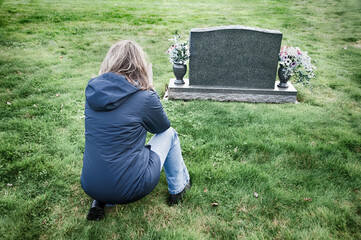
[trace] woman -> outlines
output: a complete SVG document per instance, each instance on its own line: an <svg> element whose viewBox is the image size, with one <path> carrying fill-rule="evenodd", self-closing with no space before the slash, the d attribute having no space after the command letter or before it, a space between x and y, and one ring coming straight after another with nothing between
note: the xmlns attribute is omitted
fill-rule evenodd
<svg viewBox="0 0 361 240"><path fill-rule="evenodd" d="M94 199L86 219L93 220L101 220L104 216L104 209L106 204L125 204L139 200L151 192L157 185L160 177L160 173L163 166L165 171L170 195L168 199L169 205L177 204L181 199L183 195L191 186L189 174L182 157L178 136L174 129L170 127L170 123L164 111L160 100L149 79L144 52L136 42L126 40L113 44L102 63L99 76L90 80L85 91L86 98L85 111L85 134L86 138L81 179L81 186L86 193ZM147 132L155 134L146 146L145 143Z"/></svg>

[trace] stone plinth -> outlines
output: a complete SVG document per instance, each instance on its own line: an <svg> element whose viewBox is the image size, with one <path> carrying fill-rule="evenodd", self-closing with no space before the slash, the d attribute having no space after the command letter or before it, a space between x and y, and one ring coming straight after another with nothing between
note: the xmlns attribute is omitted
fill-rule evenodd
<svg viewBox="0 0 361 240"><path fill-rule="evenodd" d="M219 87L196 85L189 85L189 80L184 78L185 84L179 85L174 84L175 79L171 79L168 86L168 99L174 99L193 100L197 99L204 100L229 101L251 102L256 103L297 103L297 91L292 84L288 83L289 87L286 89L277 87L278 82L274 82L273 89L256 89L246 88L224 87Z"/></svg>

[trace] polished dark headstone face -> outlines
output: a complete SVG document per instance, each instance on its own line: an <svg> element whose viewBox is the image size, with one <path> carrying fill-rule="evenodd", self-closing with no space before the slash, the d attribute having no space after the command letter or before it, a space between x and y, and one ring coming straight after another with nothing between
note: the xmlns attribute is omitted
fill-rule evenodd
<svg viewBox="0 0 361 240"><path fill-rule="evenodd" d="M225 26L223 27L218 27L199 29L192 29L190 35L190 49L189 72L189 85L194 85L261 89L273 89L275 85L278 61L278 54L280 50L282 37L282 33L278 31L265 30L252 28L241 26Z"/></svg>

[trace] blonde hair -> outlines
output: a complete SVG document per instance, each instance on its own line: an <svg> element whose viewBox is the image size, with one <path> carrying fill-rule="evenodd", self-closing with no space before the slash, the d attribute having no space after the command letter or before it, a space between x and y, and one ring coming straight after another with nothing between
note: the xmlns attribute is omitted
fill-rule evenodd
<svg viewBox="0 0 361 240"><path fill-rule="evenodd" d="M101 65L99 73L100 74L111 72L121 75L124 75L127 80L132 84L138 87L142 90L146 90L153 89L153 85L149 82L149 75L147 67L146 55L142 49L139 44L134 41L128 40L123 40L116 43L111 47Z"/></svg>

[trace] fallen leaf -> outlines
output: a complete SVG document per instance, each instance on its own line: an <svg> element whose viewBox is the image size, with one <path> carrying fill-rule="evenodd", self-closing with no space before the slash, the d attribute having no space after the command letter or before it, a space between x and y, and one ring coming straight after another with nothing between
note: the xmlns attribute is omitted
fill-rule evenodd
<svg viewBox="0 0 361 240"><path fill-rule="evenodd" d="M37 105L36 104L32 105L36 108L37 108Z"/></svg>
<svg viewBox="0 0 361 240"><path fill-rule="evenodd" d="M63 59L63 56L60 56L60 59Z"/></svg>
<svg viewBox="0 0 361 240"><path fill-rule="evenodd" d="M7 105L11 105L11 102L7 102Z"/></svg>
<svg viewBox="0 0 361 240"><path fill-rule="evenodd" d="M254 197L258 198L258 196L259 196L257 192L255 192L254 195Z"/></svg>
<svg viewBox="0 0 361 240"><path fill-rule="evenodd" d="M209 191L208 190L206 187L203 192L205 193Z"/></svg>
<svg viewBox="0 0 361 240"><path fill-rule="evenodd" d="M313 200L310 198L306 198L308 197L304 198L304 201L309 201L309 202Z"/></svg>
<svg viewBox="0 0 361 240"><path fill-rule="evenodd" d="M218 206L220 204L218 203L211 203L211 206L214 207Z"/></svg>

